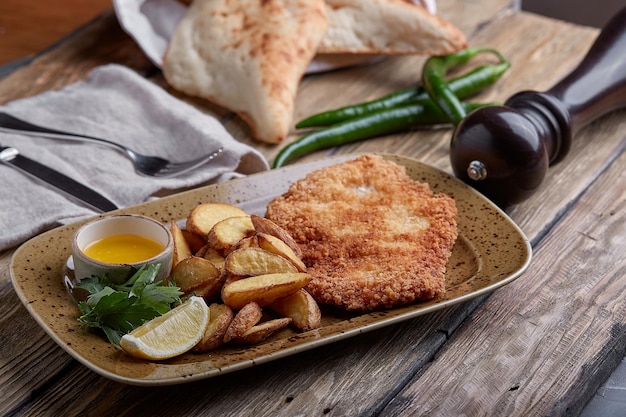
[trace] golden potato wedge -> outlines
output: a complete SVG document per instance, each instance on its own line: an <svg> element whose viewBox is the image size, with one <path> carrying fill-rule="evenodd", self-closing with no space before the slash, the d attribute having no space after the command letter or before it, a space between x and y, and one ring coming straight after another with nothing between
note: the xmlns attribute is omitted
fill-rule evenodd
<svg viewBox="0 0 626 417"><path fill-rule="evenodd" d="M222 220L230 217L247 216L247 214L244 210L232 205L224 203L203 203L195 207L190 213L187 219L186 225L186 229L193 233L206 237L215 224Z"/></svg>
<svg viewBox="0 0 626 417"><path fill-rule="evenodd" d="M271 304L280 299L289 296L305 286L310 282L311 278L308 274L302 273L276 273L260 275L228 281L223 285L221 293L223 302L236 310L241 308L246 304L253 301L257 303L262 307Z"/></svg>
<svg viewBox="0 0 626 417"><path fill-rule="evenodd" d="M299 330L304 331L308 331L319 327L321 320L321 311L315 299L303 288L289 296L283 298L267 306L271 310L282 316L292 319L292 325Z"/></svg>
<svg viewBox="0 0 626 417"><path fill-rule="evenodd" d="M223 304L212 303L209 307L210 320L202 340L192 349L197 352L205 352L209 350L215 349L224 343L224 337L228 328L234 317L233 312L231 308Z"/></svg>
<svg viewBox="0 0 626 417"><path fill-rule="evenodd" d="M225 258L216 250L212 248L207 246L205 251L202 256L211 262L222 271L224 270Z"/></svg>
<svg viewBox="0 0 626 417"><path fill-rule="evenodd" d="M245 248L249 248L254 247L258 248L258 240L256 234L251 236L241 239L238 243L234 245L233 250Z"/></svg>
<svg viewBox="0 0 626 417"><path fill-rule="evenodd" d="M221 250L227 253L233 249L241 240L254 234L255 230L249 215L244 216L230 217L216 223L211 229L208 234L208 241L211 247L217 250Z"/></svg>
<svg viewBox="0 0 626 417"><path fill-rule="evenodd" d="M306 272L306 266L302 260L296 254L284 241L272 235L260 232L258 232L256 236L259 247L270 252L283 257L288 260L301 272Z"/></svg>
<svg viewBox="0 0 626 417"><path fill-rule="evenodd" d="M251 220L257 232L264 233L275 237L281 240L291 248L299 259L302 255L302 250L293 238L290 233L269 219L256 215L251 215Z"/></svg>
<svg viewBox="0 0 626 417"><path fill-rule="evenodd" d="M223 341L226 343L233 339L241 336L260 321L263 313L261 307L255 302L250 302L242 307L237 313L225 333Z"/></svg>
<svg viewBox="0 0 626 417"><path fill-rule="evenodd" d="M205 244L195 252L194 251L194 256L200 257L204 257L207 252L208 248L209 250L209 245L207 244Z"/></svg>
<svg viewBox="0 0 626 417"><path fill-rule="evenodd" d="M182 231L176 222L177 221L172 220L170 226L170 231L172 235L174 243L173 260L172 265L174 266L178 264L182 260L192 256L192 252L186 239Z"/></svg>
<svg viewBox="0 0 626 417"><path fill-rule="evenodd" d="M202 297L206 300L210 300L216 297L220 292L226 278L214 264L203 258L192 256L181 261L174 267L170 276L170 281L180 288L186 295L194 294Z"/></svg>
<svg viewBox="0 0 626 417"><path fill-rule="evenodd" d="M264 340L277 331L286 327L290 324L291 320L290 318L276 318L278 319L269 320L256 325L252 327L240 336L233 339L234 342L241 344L255 344Z"/></svg>
<svg viewBox="0 0 626 417"><path fill-rule="evenodd" d="M225 285L231 284L232 283L238 280L247 278L248 277L234 275L222 274L226 276L226 278L224 284Z"/></svg>
<svg viewBox="0 0 626 417"><path fill-rule="evenodd" d="M219 300L222 287L226 277L222 274L220 277L214 280L206 282L205 284L195 289L194 289L193 293L196 295L204 298L206 302L220 301Z"/></svg>
<svg viewBox="0 0 626 417"><path fill-rule="evenodd" d="M274 273L281 273L298 272L297 268L290 261L283 257L260 248L249 247L247 248L237 249L230 253L226 258L224 268L226 272L233 275L250 276Z"/></svg>
<svg viewBox="0 0 626 417"><path fill-rule="evenodd" d="M206 245L206 236L204 237L185 229L182 229L182 233L185 238L192 253L196 253L198 251L204 246Z"/></svg>

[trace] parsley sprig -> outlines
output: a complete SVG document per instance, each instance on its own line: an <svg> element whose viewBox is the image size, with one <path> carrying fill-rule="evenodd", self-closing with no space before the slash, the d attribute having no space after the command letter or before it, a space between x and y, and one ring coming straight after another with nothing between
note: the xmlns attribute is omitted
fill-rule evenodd
<svg viewBox="0 0 626 417"><path fill-rule="evenodd" d="M84 289L90 294L85 301L80 302L78 307L82 315L78 318L79 322L88 328L102 330L110 342L119 345L122 336L135 328L152 319L163 314L171 309L173 304L179 302L182 294L178 287L173 286L163 280L156 282L156 277L161 265L150 265L139 269L125 282L121 284L114 284L108 275L83 279L77 287Z"/></svg>

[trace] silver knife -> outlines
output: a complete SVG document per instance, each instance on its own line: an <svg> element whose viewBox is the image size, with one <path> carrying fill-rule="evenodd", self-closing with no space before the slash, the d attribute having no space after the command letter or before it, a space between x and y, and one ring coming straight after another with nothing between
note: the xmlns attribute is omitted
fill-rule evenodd
<svg viewBox="0 0 626 417"><path fill-rule="evenodd" d="M12 147L4 147L0 145L0 162L12 167L20 171L28 174L53 186L97 211L105 212L115 210L118 208L115 204L100 194L88 187L59 172L20 154L16 148Z"/></svg>

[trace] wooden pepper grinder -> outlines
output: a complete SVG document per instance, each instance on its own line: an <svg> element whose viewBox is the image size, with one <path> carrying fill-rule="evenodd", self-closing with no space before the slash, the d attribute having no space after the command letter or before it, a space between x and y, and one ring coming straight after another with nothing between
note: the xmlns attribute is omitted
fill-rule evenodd
<svg viewBox="0 0 626 417"><path fill-rule="evenodd" d="M573 135L581 128L603 115L626 105L626 8L624 8L605 26L579 66L547 92L524 91L514 95L501 106L481 108L471 113L456 127L451 143L451 162L455 175L481 192L501 206L506 206L524 201L537 189L545 177L548 167L563 159L569 151Z"/></svg>

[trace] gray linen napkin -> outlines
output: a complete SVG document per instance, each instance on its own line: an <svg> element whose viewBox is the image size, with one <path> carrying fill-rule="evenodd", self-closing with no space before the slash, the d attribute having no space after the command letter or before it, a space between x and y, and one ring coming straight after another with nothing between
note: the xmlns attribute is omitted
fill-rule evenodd
<svg viewBox="0 0 626 417"><path fill-rule="evenodd" d="M24 155L57 170L98 191L122 208L156 198L164 192L170 193L196 186L223 181L268 169L268 162L258 151L234 139L216 119L181 101L126 67L112 64L94 69L85 80L58 90L11 102L1 107L2 111L32 123L61 130L104 138L130 147L138 152L165 157L174 161L184 161L224 146L224 151L216 159L186 174L169 178L152 178L136 174L130 161L120 151L99 145L70 141L64 141L0 132L0 145L14 146ZM0 163L0 250L10 248L45 230L94 215L94 211L79 204L41 182Z"/></svg>

